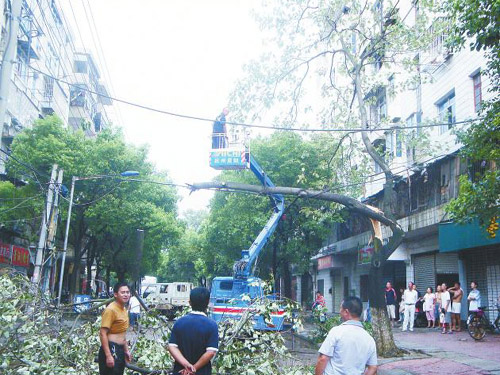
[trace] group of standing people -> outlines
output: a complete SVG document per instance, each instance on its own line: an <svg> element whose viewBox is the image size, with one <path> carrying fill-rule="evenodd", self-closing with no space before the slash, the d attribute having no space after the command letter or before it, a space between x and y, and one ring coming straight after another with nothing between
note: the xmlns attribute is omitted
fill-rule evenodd
<svg viewBox="0 0 500 375"><path fill-rule="evenodd" d="M207 288L199 287L193 289L190 294L190 304L193 311L175 322L169 339L168 350L174 360L174 373L184 375L211 375L211 360L216 355L218 348L218 331L217 324L206 316L206 312L209 303L210 293ZM101 345L98 356L99 370L99 375L123 375L126 363L133 359L129 349L126 335L130 324L129 313L127 307L131 299L130 287L125 283L118 283L113 287L114 301L108 305L102 314L101 327L99 333ZM134 320L136 315L130 315Z"/></svg>
<svg viewBox="0 0 500 375"><path fill-rule="evenodd" d="M402 331L414 331L416 305L420 300L422 303L422 308L426 316L428 328L441 328L441 333L461 332L461 320L460 316L462 308L462 303L464 296L464 292L459 282L455 282L453 287L449 287L446 283L439 284L434 292L433 287L428 287L425 294L421 297L415 284L410 281L406 290L400 290L401 296L399 311L402 323ZM396 319L396 311L397 295L390 282L387 282L385 290L385 295L388 315L393 325ZM468 296L469 306L469 311L477 311L481 304L480 295L476 282L471 282L471 291Z"/></svg>

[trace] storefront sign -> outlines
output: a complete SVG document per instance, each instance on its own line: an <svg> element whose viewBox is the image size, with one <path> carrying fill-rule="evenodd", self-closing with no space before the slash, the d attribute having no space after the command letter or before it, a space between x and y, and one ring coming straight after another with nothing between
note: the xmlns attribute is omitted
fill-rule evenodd
<svg viewBox="0 0 500 375"><path fill-rule="evenodd" d="M11 262L11 248L10 244L1 243L0 241L0 263L5 263L10 264Z"/></svg>
<svg viewBox="0 0 500 375"><path fill-rule="evenodd" d="M370 245L362 248L358 250L358 263L361 264L368 264L371 262L373 255L374 251L374 247Z"/></svg>
<svg viewBox="0 0 500 375"><path fill-rule="evenodd" d="M332 255L328 255L320 258L318 258L318 270L326 269L329 268L333 267L333 257Z"/></svg>
<svg viewBox="0 0 500 375"><path fill-rule="evenodd" d="M11 246L10 244L0 243L0 263L11 264L15 266L25 267L29 267L30 261L30 255L29 250L18 246Z"/></svg>
<svg viewBox="0 0 500 375"><path fill-rule="evenodd" d="M12 265L24 267L29 267L29 263L30 257L29 250L26 249L21 247L15 246L13 246L13 248Z"/></svg>

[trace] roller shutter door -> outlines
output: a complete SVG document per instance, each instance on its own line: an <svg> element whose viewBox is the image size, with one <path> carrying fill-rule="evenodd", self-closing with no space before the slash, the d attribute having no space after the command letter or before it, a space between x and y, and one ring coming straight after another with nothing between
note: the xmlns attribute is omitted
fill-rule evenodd
<svg viewBox="0 0 500 375"><path fill-rule="evenodd" d="M436 274L459 274L458 267L458 253L436 253Z"/></svg>
<svg viewBox="0 0 500 375"><path fill-rule="evenodd" d="M426 288L430 286L434 286L436 282L435 259L434 253L429 255L421 255L413 257L415 280L414 280L417 286L417 289L421 294L425 292Z"/></svg>
<svg viewBox="0 0 500 375"><path fill-rule="evenodd" d="M474 281L478 283L483 305L488 307L489 320L494 320L497 314L496 305L498 296L500 296L500 249L493 247L486 247L482 249L473 250L464 252L464 257L466 264L466 269L468 285L463 288L466 293L470 293L470 282Z"/></svg>

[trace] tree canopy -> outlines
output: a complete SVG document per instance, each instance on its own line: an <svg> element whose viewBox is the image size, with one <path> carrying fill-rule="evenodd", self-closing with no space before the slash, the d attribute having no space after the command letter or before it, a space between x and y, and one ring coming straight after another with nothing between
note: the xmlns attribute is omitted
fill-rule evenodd
<svg viewBox="0 0 500 375"><path fill-rule="evenodd" d="M457 131L458 138L463 145L461 152L462 157L472 165L480 165L478 173L461 176L460 181L460 191L458 197L450 202L447 209L453 219L460 223L467 222L477 218L493 238L497 235L498 225L497 221L499 213L498 198L500 194L500 172L498 168L500 161L500 90L498 84L500 77L500 47L498 41L500 37L500 3L496 0L448 0L446 4L449 13L453 20L452 36L450 42L452 47L460 51L468 42L470 50L483 50L487 57L487 69L481 72L481 76L488 76L491 82L490 91L492 98L481 103L480 120L465 129Z"/></svg>
<svg viewBox="0 0 500 375"><path fill-rule="evenodd" d="M76 181L73 214L69 239L75 255L75 270L72 276L73 289L77 287L77 278L81 259L85 253L88 265L96 261L99 269L108 269L122 279L130 275L137 265L135 235L137 228L145 231L142 265L142 273L156 271L161 250L174 245L181 235L182 227L177 219L177 193L172 187L140 182L132 182L120 177L120 173L127 170L139 171L141 179L169 183L168 174L155 172L153 165L147 160L148 152L145 147L134 147L126 143L120 130L112 128L105 129L94 138L88 138L82 132L67 129L57 117L51 116L41 120L37 120L32 128L23 130L13 141L11 155L7 164L8 176L16 181L25 180L26 186L14 188L8 183L2 183L1 196L11 197L15 193L24 196L37 195L22 208L36 212L41 216L48 182L48 174L54 163L64 170L64 185L70 187L72 175L81 177L102 175L111 177ZM7 223L29 214L13 208L3 219ZM61 197L61 217L66 220L65 198ZM36 238L39 225L31 232ZM64 232L59 229L59 240Z"/></svg>

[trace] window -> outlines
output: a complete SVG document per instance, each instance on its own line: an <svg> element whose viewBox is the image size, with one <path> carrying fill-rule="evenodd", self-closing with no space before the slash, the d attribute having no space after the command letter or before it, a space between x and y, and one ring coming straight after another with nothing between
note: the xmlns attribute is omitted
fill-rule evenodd
<svg viewBox="0 0 500 375"><path fill-rule="evenodd" d="M86 61L75 61L74 64L74 68L76 73L87 73L87 65Z"/></svg>
<svg viewBox="0 0 500 375"><path fill-rule="evenodd" d="M396 130L386 133L386 143L389 154L389 156L401 157L402 155L402 136L403 136L400 130Z"/></svg>
<svg viewBox="0 0 500 375"><path fill-rule="evenodd" d="M481 75L482 74L478 73L472 77L473 81L474 106L475 112L479 112L481 108L482 97L481 76Z"/></svg>
<svg viewBox="0 0 500 375"><path fill-rule="evenodd" d="M390 131L386 133L386 147L388 154L389 160L391 159L395 152L394 147L394 135L393 131Z"/></svg>
<svg viewBox="0 0 500 375"><path fill-rule="evenodd" d="M168 285L161 285L160 288L160 293L168 293Z"/></svg>
<svg viewBox="0 0 500 375"><path fill-rule="evenodd" d="M44 76L44 86L43 95L44 99L49 100L53 99L54 80L53 78L46 76Z"/></svg>
<svg viewBox="0 0 500 375"><path fill-rule="evenodd" d="M377 122L379 123L386 118L387 118L387 103L386 99L385 88L382 93L379 97L377 101L377 114L378 114L377 118Z"/></svg>
<svg viewBox="0 0 500 375"><path fill-rule="evenodd" d="M84 107L85 105L85 91L77 87L72 87L70 93L70 104L71 106L80 107Z"/></svg>
<svg viewBox="0 0 500 375"><path fill-rule="evenodd" d="M368 291L369 279L369 275L361 275L360 278L360 298L363 302L367 302L368 300Z"/></svg>
<svg viewBox="0 0 500 375"><path fill-rule="evenodd" d="M446 46L446 42L448 38L449 34L448 28L446 27L448 20L446 17L438 17L431 26L428 31L432 38L432 40L428 47L431 57L435 57L435 56L449 53L449 52Z"/></svg>
<svg viewBox="0 0 500 375"><path fill-rule="evenodd" d="M369 96L374 98L370 106L370 125L375 126L379 125L383 120L387 118L387 105L386 88L382 87L372 91Z"/></svg>
<svg viewBox="0 0 500 375"><path fill-rule="evenodd" d="M231 281L221 281L219 286L221 290L232 290L233 288L233 282Z"/></svg>
<svg viewBox="0 0 500 375"><path fill-rule="evenodd" d="M414 146L412 143L418 133L418 127L417 129L411 128L409 127L413 127L417 125L416 120L416 115L415 113L413 114L407 118L406 122L406 126L410 128L409 137L406 144L406 156L408 164L409 164L413 163L416 159L416 150Z"/></svg>
<svg viewBox="0 0 500 375"><path fill-rule="evenodd" d="M186 285L177 285L177 291L180 292L186 292L187 288Z"/></svg>
<svg viewBox="0 0 500 375"><path fill-rule="evenodd" d="M59 11L55 2L55 0L52 0L50 3L50 9L52 13L54 20L56 23L62 25L62 22L61 17L59 13Z"/></svg>
<svg viewBox="0 0 500 375"><path fill-rule="evenodd" d="M396 130L395 133L395 156L397 157L401 157L402 155L402 134L400 130Z"/></svg>
<svg viewBox="0 0 500 375"><path fill-rule="evenodd" d="M455 96L454 92L438 103L439 120L442 125L439 128L440 134L444 133L453 127L453 125L456 121Z"/></svg>

